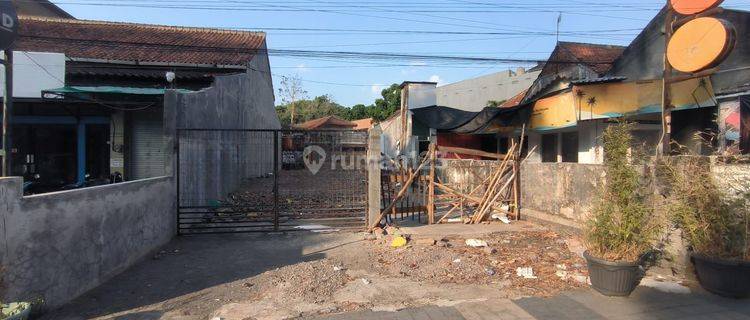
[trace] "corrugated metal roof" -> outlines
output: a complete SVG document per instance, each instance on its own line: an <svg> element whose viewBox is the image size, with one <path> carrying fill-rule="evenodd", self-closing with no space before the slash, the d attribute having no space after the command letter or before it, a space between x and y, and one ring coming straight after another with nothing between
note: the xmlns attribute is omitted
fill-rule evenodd
<svg viewBox="0 0 750 320"><path fill-rule="evenodd" d="M576 85L596 84L605 83L618 82L623 81L627 79L627 77L621 76L612 76L608 77L603 77L590 79L586 79L571 81L571 84Z"/></svg>

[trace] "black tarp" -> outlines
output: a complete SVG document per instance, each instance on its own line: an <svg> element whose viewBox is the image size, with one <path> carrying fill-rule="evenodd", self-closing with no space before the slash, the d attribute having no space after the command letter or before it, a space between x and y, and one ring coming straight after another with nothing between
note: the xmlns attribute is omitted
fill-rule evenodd
<svg viewBox="0 0 750 320"><path fill-rule="evenodd" d="M431 106L412 110L414 118L418 121L433 129L440 131L450 130L459 127L472 120L477 114L476 112L465 111L442 106Z"/></svg>
<svg viewBox="0 0 750 320"><path fill-rule="evenodd" d="M512 130L514 126L519 126L527 120L531 113L530 105L522 105L517 107L507 108L500 108L488 107L479 112L470 112L442 106L434 106L416 109L412 110L414 119L433 129L443 132L448 132L464 134L489 134Z"/></svg>

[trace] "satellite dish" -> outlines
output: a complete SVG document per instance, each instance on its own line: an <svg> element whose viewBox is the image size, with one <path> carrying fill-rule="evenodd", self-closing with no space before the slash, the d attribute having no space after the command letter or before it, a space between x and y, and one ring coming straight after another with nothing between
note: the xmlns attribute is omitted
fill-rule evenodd
<svg viewBox="0 0 750 320"><path fill-rule="evenodd" d="M4 50L10 48L17 36L18 30L18 23L19 23L15 7L11 0L0 0L0 50Z"/></svg>
<svg viewBox="0 0 750 320"><path fill-rule="evenodd" d="M732 50L735 42L735 31L731 23L721 19L707 17L703 17L689 21L678 29L674 34L670 40L667 49L667 57L669 62L675 69L683 72L692 73L716 66L725 59Z"/></svg>

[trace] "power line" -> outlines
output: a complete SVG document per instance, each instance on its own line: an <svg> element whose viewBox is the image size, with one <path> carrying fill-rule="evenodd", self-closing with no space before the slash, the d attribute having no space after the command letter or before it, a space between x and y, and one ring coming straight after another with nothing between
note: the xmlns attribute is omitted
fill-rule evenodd
<svg viewBox="0 0 750 320"><path fill-rule="evenodd" d="M290 57L311 57L344 59L387 60L393 59L412 60L476 63L538 63L542 62L565 63L583 63L600 64L609 62L596 60L588 61L551 61L536 59L513 59L470 56L425 55L382 52L327 51L300 50L288 49L251 49L239 47L226 47L168 44L158 44L142 42L109 40L75 39L45 36L22 35L18 38L26 38L54 42L71 42L79 44L93 44L102 46L119 47L152 48L163 50L189 50L199 52L221 52L255 54L266 53L273 56Z"/></svg>

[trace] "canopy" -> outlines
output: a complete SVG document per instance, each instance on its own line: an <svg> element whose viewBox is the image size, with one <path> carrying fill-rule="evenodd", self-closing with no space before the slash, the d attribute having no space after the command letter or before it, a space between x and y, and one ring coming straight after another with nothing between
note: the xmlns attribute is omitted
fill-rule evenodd
<svg viewBox="0 0 750 320"><path fill-rule="evenodd" d="M442 106L433 106L411 110L413 114L414 119L422 123L428 127L444 132L449 132L465 134L489 134L512 130L514 126L519 126L528 119L531 110L525 104L510 108L504 108L488 107L479 112L470 112Z"/></svg>
<svg viewBox="0 0 750 320"><path fill-rule="evenodd" d="M192 91L183 89L149 88L127 87L102 86L67 86L55 89L45 90L42 93L48 93L64 95L65 94L73 94L77 93L82 94L112 94L135 95L151 96L160 95L164 95L167 90L174 90L185 93Z"/></svg>

